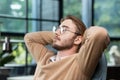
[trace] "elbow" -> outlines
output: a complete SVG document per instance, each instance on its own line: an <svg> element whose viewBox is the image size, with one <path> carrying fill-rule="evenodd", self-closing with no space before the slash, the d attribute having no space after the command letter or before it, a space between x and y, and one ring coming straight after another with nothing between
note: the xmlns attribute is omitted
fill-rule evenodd
<svg viewBox="0 0 120 80"><path fill-rule="evenodd" d="M26 45L27 44L30 42L30 38L29 35L31 34L27 33L26 33L24 37L24 41Z"/></svg>

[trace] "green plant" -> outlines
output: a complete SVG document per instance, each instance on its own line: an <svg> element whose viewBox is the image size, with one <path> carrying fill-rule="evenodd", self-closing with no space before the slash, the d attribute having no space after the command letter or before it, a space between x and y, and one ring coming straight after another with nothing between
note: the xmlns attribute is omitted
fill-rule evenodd
<svg viewBox="0 0 120 80"><path fill-rule="evenodd" d="M20 43L15 44L12 48L12 52L8 53L2 52L0 52L0 66L4 66L4 64L6 64L10 62L10 63L13 62L11 63L21 64L25 64L26 53L24 44ZM31 63L32 59L31 55L29 53L27 57L27 62L30 63Z"/></svg>
<svg viewBox="0 0 120 80"><path fill-rule="evenodd" d="M1 52L0 55L0 66L4 66L4 64L5 64L12 61L15 57L14 55L7 53Z"/></svg>

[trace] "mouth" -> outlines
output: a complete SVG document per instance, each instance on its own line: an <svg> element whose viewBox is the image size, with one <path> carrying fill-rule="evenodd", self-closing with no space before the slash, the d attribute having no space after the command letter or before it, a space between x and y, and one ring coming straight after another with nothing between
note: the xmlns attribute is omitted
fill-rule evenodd
<svg viewBox="0 0 120 80"><path fill-rule="evenodd" d="M56 36L53 38L54 43L55 42L57 41L60 40L60 38Z"/></svg>

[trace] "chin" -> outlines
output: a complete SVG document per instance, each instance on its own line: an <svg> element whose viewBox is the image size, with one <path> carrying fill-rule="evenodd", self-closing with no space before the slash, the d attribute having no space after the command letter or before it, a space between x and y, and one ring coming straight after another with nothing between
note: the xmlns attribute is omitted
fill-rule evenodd
<svg viewBox="0 0 120 80"><path fill-rule="evenodd" d="M57 44L53 43L52 46L54 48L57 50L62 50L62 46L61 46Z"/></svg>

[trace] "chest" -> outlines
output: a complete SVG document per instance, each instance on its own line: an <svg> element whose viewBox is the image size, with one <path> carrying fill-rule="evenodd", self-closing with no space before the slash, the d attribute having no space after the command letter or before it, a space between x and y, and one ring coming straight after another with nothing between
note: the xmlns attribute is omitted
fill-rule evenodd
<svg viewBox="0 0 120 80"><path fill-rule="evenodd" d="M72 58L61 59L63 60L47 63L49 64L42 65L38 64L36 69L35 76L38 77L38 76L42 78L45 77L43 78L47 78L53 80L58 80L54 78L58 78L62 80L65 80L61 78L66 78L66 77L69 78L71 76L72 78L76 77L75 78L79 77L76 75L79 75L79 70L80 72L79 66L75 58L76 57L70 57ZM68 76L70 76L68 77L67 76Z"/></svg>

